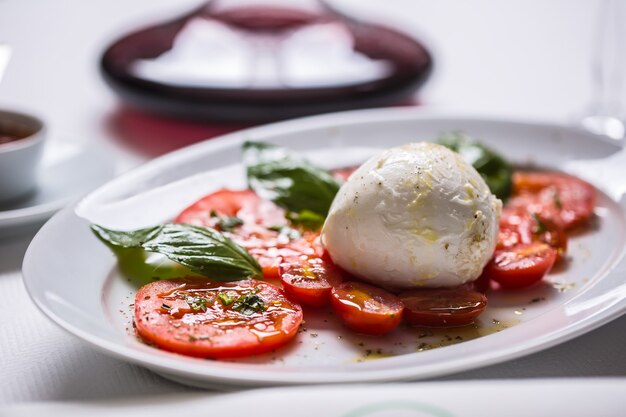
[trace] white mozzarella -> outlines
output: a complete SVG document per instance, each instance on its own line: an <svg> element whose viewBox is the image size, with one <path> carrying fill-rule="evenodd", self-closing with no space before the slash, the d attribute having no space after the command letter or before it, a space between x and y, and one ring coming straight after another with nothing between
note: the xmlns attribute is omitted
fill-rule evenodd
<svg viewBox="0 0 626 417"><path fill-rule="evenodd" d="M399 289L423 287L446 287L457 286L476 279L492 255L495 246L502 203L490 191L479 173L457 154L440 145L429 143L413 143L386 150L370 159L352 174L350 178L341 188L334 200L323 228L322 237L325 246L334 262L351 273L380 286Z"/></svg>

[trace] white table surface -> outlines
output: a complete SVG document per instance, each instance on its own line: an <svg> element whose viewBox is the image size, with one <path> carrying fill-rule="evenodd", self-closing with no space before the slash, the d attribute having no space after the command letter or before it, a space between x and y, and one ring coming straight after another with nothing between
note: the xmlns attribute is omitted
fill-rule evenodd
<svg viewBox="0 0 626 417"><path fill-rule="evenodd" d="M426 105L484 114L545 119L566 123L571 122L586 108L591 94L591 58L598 3L590 0L515 1L389 0L382 2L349 0L351 4L362 3L386 19L397 20L426 39L434 51L436 63L434 75L419 98ZM118 174L148 158L144 155L132 152L115 138L107 123L118 107L116 99L99 78L96 62L99 52L113 37L137 24L198 3L190 0L116 0L96 1L64 0L0 0L0 41L12 45L13 56L0 87L0 107L29 109L41 115L50 127L51 142L70 140L98 143L114 155ZM33 232L0 241L0 352L0 404L71 400L85 401L180 393L189 393L192 389L166 380L144 369L101 354L56 327L38 311L27 296L21 280L21 261ZM485 368L448 376L445 380L557 377L626 377L626 316L590 333L556 347L524 358Z"/></svg>

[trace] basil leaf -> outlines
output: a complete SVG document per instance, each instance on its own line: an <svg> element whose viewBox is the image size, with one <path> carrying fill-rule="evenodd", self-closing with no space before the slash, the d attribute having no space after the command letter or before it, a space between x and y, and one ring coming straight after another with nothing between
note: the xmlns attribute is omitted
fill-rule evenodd
<svg viewBox="0 0 626 417"><path fill-rule="evenodd" d="M462 158L473 166L481 175L492 192L499 198L503 200L509 197L512 191L512 182L513 170L510 164L502 157L494 151L464 134L459 132L451 132L440 136L438 143L460 154Z"/></svg>
<svg viewBox="0 0 626 417"><path fill-rule="evenodd" d="M261 196L272 201L291 212L299 213L307 210L325 218L335 196L341 185L330 173L313 165L284 148L260 142L246 142L243 146L243 162L246 168L249 187Z"/></svg>
<svg viewBox="0 0 626 417"><path fill-rule="evenodd" d="M287 217L293 225L298 225L310 230L316 231L321 229L325 220L325 217L313 212L309 210L304 210L298 213L290 212L287 213Z"/></svg>
<svg viewBox="0 0 626 417"><path fill-rule="evenodd" d="M261 268L254 258L244 249L231 240L215 230L184 224L168 224L161 226L129 232L114 231L92 224L92 229L97 236L113 249L118 257L128 250L135 250L139 248L149 252L159 253L194 272L219 280L241 279L262 276Z"/></svg>
<svg viewBox="0 0 626 417"><path fill-rule="evenodd" d="M130 232L109 230L97 225L92 225L92 229L100 239L106 243L110 243L117 247L128 248L139 248L145 241L149 240L152 235L160 230L161 226L157 226Z"/></svg>

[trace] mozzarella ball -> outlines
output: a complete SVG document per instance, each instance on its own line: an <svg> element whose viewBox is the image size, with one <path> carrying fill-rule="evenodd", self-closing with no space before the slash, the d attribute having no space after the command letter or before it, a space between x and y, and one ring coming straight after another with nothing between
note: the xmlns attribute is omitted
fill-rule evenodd
<svg viewBox="0 0 626 417"><path fill-rule="evenodd" d="M322 231L322 241L333 262L353 274L374 284L391 289L406 289L422 287L454 287L477 279L494 252L502 203L491 192L479 173L456 153L441 145L430 143L412 143L387 150L371 158L354 172L335 197Z"/></svg>

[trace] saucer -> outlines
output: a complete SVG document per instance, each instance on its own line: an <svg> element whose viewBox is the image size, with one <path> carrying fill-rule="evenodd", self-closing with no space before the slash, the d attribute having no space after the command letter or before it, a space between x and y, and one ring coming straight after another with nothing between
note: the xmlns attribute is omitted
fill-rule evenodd
<svg viewBox="0 0 626 417"><path fill-rule="evenodd" d="M18 232L28 227L33 227L41 224L64 206L100 185L113 177L115 171L112 157L93 146L68 141L52 140L46 145L39 175L38 187L27 196L15 202L0 204L0 237Z"/></svg>

